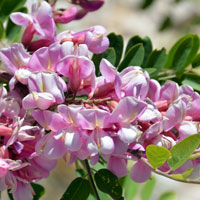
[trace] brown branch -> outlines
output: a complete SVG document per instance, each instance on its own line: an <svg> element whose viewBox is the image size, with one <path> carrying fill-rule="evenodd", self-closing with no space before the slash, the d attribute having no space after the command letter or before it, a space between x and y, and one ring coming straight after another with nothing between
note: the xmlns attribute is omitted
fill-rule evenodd
<svg viewBox="0 0 200 200"><path fill-rule="evenodd" d="M75 100L76 99L72 100L74 99L68 100L67 99L65 103L68 105L69 104L100 104L111 100L111 98L109 97L102 99L89 99Z"/></svg>

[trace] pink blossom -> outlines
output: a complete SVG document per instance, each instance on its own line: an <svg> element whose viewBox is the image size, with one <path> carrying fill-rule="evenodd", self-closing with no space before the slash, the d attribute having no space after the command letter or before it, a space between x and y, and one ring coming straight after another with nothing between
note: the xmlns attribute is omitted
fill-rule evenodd
<svg viewBox="0 0 200 200"><path fill-rule="evenodd" d="M107 32L105 28L99 25L98 26L94 26L89 28L89 29L79 32L75 33L71 33L70 31L65 31L57 35L57 40L60 42L71 41L75 44L86 44L91 52L98 54L103 52L107 49L109 45L109 41L106 35Z"/></svg>
<svg viewBox="0 0 200 200"><path fill-rule="evenodd" d="M16 24L20 26L24 26L27 28L26 29L23 36L22 42L26 47L30 46L34 35L35 34L39 35L40 39L46 40L51 42L54 41L56 30L55 22L54 22L52 14L52 9L50 5L45 1L40 2L42 3L36 2L32 5L32 15L27 14L18 12L12 13L10 17L12 21Z"/></svg>

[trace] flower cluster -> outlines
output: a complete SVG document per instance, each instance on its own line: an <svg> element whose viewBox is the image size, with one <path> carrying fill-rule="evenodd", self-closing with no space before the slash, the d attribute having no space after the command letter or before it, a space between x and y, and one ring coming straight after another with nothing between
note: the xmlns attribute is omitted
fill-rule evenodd
<svg viewBox="0 0 200 200"><path fill-rule="evenodd" d="M55 21L63 20L63 15L58 19L58 15L52 12L52 7L44 0L41 4L33 4L32 15L20 13L12 13L11 18L15 23L26 27L22 41L23 45L16 43L7 48L3 48L0 52L0 57L5 71L2 75L9 80L9 89L2 85L0 91L0 190L10 189L16 200L32 199L32 190L30 186L30 182L46 178L51 170L56 166L57 159L62 157L66 159L66 155L70 154L70 159L65 161L70 165L78 159L82 160L89 159L93 166L99 161L100 157L107 161L107 167L120 178L128 174L127 161L132 159L135 163L130 172L131 178L137 182L143 182L150 178L151 170L140 158L146 159L145 151L148 145L153 144L170 149L178 142L188 136L199 132L199 110L200 95L188 86L178 86L175 82L169 81L162 86L155 80L150 79L149 75L138 66L130 66L119 72L107 59L102 59L99 66L101 76L96 77L94 64L89 55L89 51L97 54L105 51L109 45L109 41L106 35L106 30L101 26L95 26L83 31L75 33L66 31L56 35ZM199 158L187 162L178 169L170 173L181 173L190 168L197 168L199 164ZM103 1L97 1L94 7L85 1L71 1L79 4L88 12L101 6ZM169 165L166 163L159 169L164 172L169 170ZM34 34L39 35L39 40L32 41Z"/></svg>

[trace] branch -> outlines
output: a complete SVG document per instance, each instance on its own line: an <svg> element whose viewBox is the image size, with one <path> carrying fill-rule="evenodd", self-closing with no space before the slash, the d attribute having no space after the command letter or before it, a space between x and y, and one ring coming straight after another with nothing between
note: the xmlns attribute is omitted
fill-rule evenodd
<svg viewBox="0 0 200 200"><path fill-rule="evenodd" d="M77 104L75 105L79 104L78 105L83 103L86 104L100 104L111 100L111 98L109 97L102 99L88 99L74 100L76 99L66 100L66 102L64 103L69 104Z"/></svg>
<svg viewBox="0 0 200 200"><path fill-rule="evenodd" d="M91 170L87 159L83 162L85 162L85 164L89 177L90 181L92 185L93 190L97 200L100 200L100 198L97 191L96 186L92 177Z"/></svg>
<svg viewBox="0 0 200 200"><path fill-rule="evenodd" d="M160 171L161 170L155 169L153 168L151 164L146 161L145 158L142 157L140 158L142 162L148 166L148 167L152 169L153 172L157 174L168 178L179 182L194 184L200 184L200 181L187 180L181 179L176 178L169 175Z"/></svg>

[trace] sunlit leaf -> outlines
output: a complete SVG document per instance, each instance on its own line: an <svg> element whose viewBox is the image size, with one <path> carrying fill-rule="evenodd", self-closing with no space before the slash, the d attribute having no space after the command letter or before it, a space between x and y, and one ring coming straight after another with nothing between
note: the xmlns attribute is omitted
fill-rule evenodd
<svg viewBox="0 0 200 200"><path fill-rule="evenodd" d="M183 163L187 161L189 157L195 150L199 145L200 143L200 134L196 134L189 136L176 144L176 145L173 146L171 150L171 157L168 161L169 167L170 165L171 170L175 170L180 167Z"/></svg>
<svg viewBox="0 0 200 200"><path fill-rule="evenodd" d="M148 160L150 163L154 168L158 168L162 166L167 160L170 156L170 151L167 149L163 147L152 145L148 145L148 147L146 149L146 155L148 159Z"/></svg>
<svg viewBox="0 0 200 200"><path fill-rule="evenodd" d="M192 168L187 169L184 173L180 174L172 174L171 176L178 179L183 180L188 178L194 169Z"/></svg>

